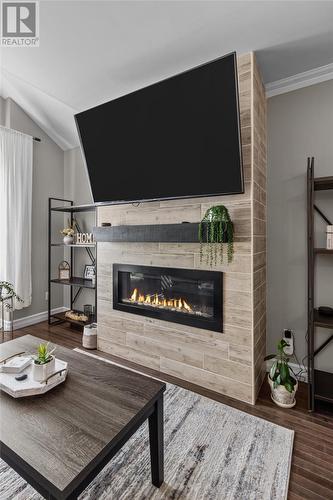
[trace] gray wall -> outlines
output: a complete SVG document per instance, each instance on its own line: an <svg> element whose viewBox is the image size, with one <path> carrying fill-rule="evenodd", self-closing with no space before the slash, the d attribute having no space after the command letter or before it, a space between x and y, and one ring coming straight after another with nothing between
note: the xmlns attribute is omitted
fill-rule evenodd
<svg viewBox="0 0 333 500"><path fill-rule="evenodd" d="M90 191L90 186L88 176L84 165L84 161L79 147L64 152L64 196L74 200L77 205L94 203Z"/></svg>
<svg viewBox="0 0 333 500"><path fill-rule="evenodd" d="M32 210L32 302L31 306L15 312L15 319L39 313L47 310L47 302L45 296L48 286L47 280L48 262L47 258L48 254L48 197L53 196L62 198L64 189L64 154L61 148L54 143L29 117L14 101L7 99L7 126L27 134L41 138L41 143L34 142L33 155L33 177ZM54 290L52 307L58 307L63 305L63 292L61 288L53 285ZM53 273L57 274L57 267L63 256L63 249L54 249L54 264ZM55 228L54 237L58 238L58 230L63 221L58 222L59 227Z"/></svg>
<svg viewBox="0 0 333 500"><path fill-rule="evenodd" d="M268 99L268 271L267 282L268 314L267 351L273 352L284 328L293 328L296 338L296 353L300 361L306 354L307 300L306 180L306 156L315 156L315 176L333 175L333 80ZM333 258L329 256L318 256L317 262L316 305L329 305L333 307ZM333 199L332 192L316 194L317 203L331 221L333 219ZM333 372L333 344L318 356L317 367ZM325 234L326 226L316 215L316 245L325 246L326 242ZM316 342L320 342L333 332L317 329Z"/></svg>

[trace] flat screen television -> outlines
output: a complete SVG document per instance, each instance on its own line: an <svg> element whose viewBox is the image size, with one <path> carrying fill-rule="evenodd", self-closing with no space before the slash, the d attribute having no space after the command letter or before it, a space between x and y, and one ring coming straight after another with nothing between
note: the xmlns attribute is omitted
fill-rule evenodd
<svg viewBox="0 0 333 500"><path fill-rule="evenodd" d="M89 176L94 203L118 203L243 193L244 192L241 146L236 54L232 53L187 71L80 113L75 116Z"/></svg>

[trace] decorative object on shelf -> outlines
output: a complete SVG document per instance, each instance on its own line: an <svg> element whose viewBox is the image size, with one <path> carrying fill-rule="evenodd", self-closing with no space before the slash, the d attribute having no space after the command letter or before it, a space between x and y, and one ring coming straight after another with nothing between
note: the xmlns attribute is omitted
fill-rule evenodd
<svg viewBox="0 0 333 500"><path fill-rule="evenodd" d="M94 242L93 237L93 233L83 233L79 232L77 233L76 234L76 244L78 245L83 244L81 245L91 244Z"/></svg>
<svg viewBox="0 0 333 500"><path fill-rule="evenodd" d="M65 312L65 317L69 319L77 321L86 322L89 320L88 316L83 313L72 310Z"/></svg>
<svg viewBox="0 0 333 500"><path fill-rule="evenodd" d="M333 315L333 308L328 306L320 306L318 309L319 314L332 317Z"/></svg>
<svg viewBox="0 0 333 500"><path fill-rule="evenodd" d="M55 358L53 354L55 348L49 350L49 343L44 344L42 343L38 345L37 353L33 359L33 363L32 376L34 381L41 382L47 379L55 370Z"/></svg>
<svg viewBox="0 0 333 500"><path fill-rule="evenodd" d="M327 225L327 244L326 248L329 250L333 250L333 225Z"/></svg>
<svg viewBox="0 0 333 500"><path fill-rule="evenodd" d="M271 390L271 399L279 406L285 408L290 408L296 405L295 395L298 387L298 383L295 375L289 364L289 358L285 353L284 348L290 345L282 338L277 345L278 350L278 354L270 354L263 359L268 360L275 359L268 375L268 380Z"/></svg>
<svg viewBox="0 0 333 500"><path fill-rule="evenodd" d="M84 279L91 280L95 279L95 266L93 265L85 265L84 274Z"/></svg>
<svg viewBox="0 0 333 500"><path fill-rule="evenodd" d="M229 264L233 258L233 247L234 235L233 224L230 218L228 209L223 205L218 206L213 206L207 210L199 226L200 256L200 263L205 258L206 263L212 266L217 264L217 255L219 250L220 262L223 263L224 251L223 243L227 243L227 260Z"/></svg>
<svg viewBox="0 0 333 500"><path fill-rule="evenodd" d="M89 317L92 317L93 313L93 306L90 304L85 304L83 307L84 314Z"/></svg>
<svg viewBox="0 0 333 500"><path fill-rule="evenodd" d="M84 328L82 340L82 346L87 349L97 349L97 324L95 323L91 323L90 325L86 325Z"/></svg>
<svg viewBox="0 0 333 500"><path fill-rule="evenodd" d="M70 265L67 261L63 261L59 264L58 269L58 279L63 280L69 280L70 278Z"/></svg>
<svg viewBox="0 0 333 500"><path fill-rule="evenodd" d="M64 244L68 245L73 244L74 240L75 226L75 221L74 219L71 225L69 218L68 220L68 225L64 229L60 231L64 236L63 240Z"/></svg>

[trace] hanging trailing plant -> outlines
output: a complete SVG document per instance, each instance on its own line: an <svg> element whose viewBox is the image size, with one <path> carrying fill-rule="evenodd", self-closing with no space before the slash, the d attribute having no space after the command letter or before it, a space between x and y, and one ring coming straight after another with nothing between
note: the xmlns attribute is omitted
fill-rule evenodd
<svg viewBox="0 0 333 500"><path fill-rule="evenodd" d="M229 264L232 260L233 256L233 235L234 237L233 225L227 207L220 205L208 209L199 225L200 257L200 262L202 262L205 256L206 263L212 266L217 264L218 254L219 253L220 262L223 263L224 257L224 243L227 243L227 260Z"/></svg>

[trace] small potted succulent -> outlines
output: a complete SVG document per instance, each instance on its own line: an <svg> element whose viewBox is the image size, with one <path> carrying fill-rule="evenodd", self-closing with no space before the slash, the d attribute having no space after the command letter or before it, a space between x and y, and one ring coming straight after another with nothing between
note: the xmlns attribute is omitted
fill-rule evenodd
<svg viewBox="0 0 333 500"><path fill-rule="evenodd" d="M298 388L298 383L295 375L289 364L289 357L284 353L284 348L290 345L282 338L277 345L278 353L269 355L265 357L265 360L275 359L268 375L268 380L271 390L271 399L279 406L285 408L292 408L296 403L295 395Z"/></svg>
<svg viewBox="0 0 333 500"><path fill-rule="evenodd" d="M53 354L55 348L49 351L49 343L42 343L38 345L37 354L33 358L32 376L35 381L40 382L44 381L50 375L55 372L55 358Z"/></svg>
<svg viewBox="0 0 333 500"><path fill-rule="evenodd" d="M74 238L75 229L74 231L75 223L75 221L71 224L69 220L68 219L68 223L67 227L66 227L59 232L64 235L63 242L67 245L73 244Z"/></svg>

